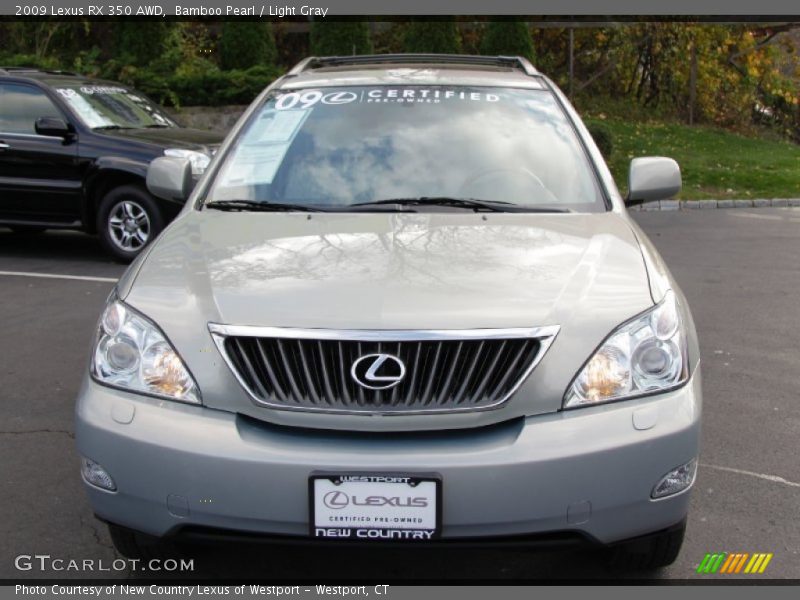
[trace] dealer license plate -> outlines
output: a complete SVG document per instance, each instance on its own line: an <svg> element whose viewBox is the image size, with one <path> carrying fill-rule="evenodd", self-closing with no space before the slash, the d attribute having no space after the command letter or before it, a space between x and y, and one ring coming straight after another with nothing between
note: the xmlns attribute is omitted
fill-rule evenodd
<svg viewBox="0 0 800 600"><path fill-rule="evenodd" d="M438 475L418 474L313 473L310 478L310 521L312 537L320 538L363 541L427 541L439 536L441 525L441 479Z"/></svg>

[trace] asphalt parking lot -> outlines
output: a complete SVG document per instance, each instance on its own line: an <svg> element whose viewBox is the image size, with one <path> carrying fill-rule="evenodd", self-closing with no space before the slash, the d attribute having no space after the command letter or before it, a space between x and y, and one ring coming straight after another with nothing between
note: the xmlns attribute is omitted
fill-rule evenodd
<svg viewBox="0 0 800 600"><path fill-rule="evenodd" d="M192 549L197 577L303 578L308 581L341 579L416 580L636 577L676 578L711 577L694 573L706 552L771 552L775 555L764 576L739 575L744 578L764 577L800 579L800 465L798 454L800 434L800 304L800 208L638 213L636 217L661 252L689 299L700 335L705 397L703 447L686 540L678 561L668 569L651 573L608 573L592 551L565 550L532 552L443 550L410 551L349 549L335 552L294 547L271 549L260 546L231 546ZM74 232L24 236L0 228L0 312L3 324L0 372L0 459L3 485L0 489L0 578L89 577L143 578L139 572L17 571L13 559L20 554L46 554L56 558L114 561L115 555L105 528L94 519L80 483L72 433L73 402L87 361L94 325L106 297L124 268L107 260L95 239Z"/></svg>

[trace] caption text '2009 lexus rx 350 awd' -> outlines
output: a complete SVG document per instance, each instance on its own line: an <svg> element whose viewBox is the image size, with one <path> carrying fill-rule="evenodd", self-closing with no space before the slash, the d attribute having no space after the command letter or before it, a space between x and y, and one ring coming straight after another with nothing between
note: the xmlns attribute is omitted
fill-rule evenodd
<svg viewBox="0 0 800 600"><path fill-rule="evenodd" d="M624 205L669 197L682 186L678 165L666 157L637 158L631 163L628 198L622 199L589 132L562 93L523 58L424 55L308 58L260 94L231 133L176 219L119 280L98 324L91 362L77 404L77 440L85 483L96 515L108 524L121 552L138 556L195 530L350 543L433 544L564 537L607 546L630 565L659 566L673 562L681 546L698 453L701 407L698 345L689 306L657 252L627 213ZM180 157L161 157L149 167L147 186L157 196L182 200L191 186L191 164Z"/></svg>

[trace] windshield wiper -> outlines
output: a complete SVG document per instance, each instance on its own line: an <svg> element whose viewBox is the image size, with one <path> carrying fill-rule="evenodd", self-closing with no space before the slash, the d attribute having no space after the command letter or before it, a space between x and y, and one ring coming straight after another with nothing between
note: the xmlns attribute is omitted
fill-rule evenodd
<svg viewBox="0 0 800 600"><path fill-rule="evenodd" d="M228 211L249 211L272 212L289 211L312 212L325 212L321 209L306 205L283 203L273 203L245 200L227 200L223 201L215 201L204 204L206 208Z"/></svg>
<svg viewBox="0 0 800 600"><path fill-rule="evenodd" d="M570 209L557 208L533 207L515 204L508 202L492 200L482 200L467 198L443 197L417 197L389 199L358 203L349 206L354 207L376 206L393 204L403 206L451 206L477 210L486 210L496 212L526 212L557 213L570 212Z"/></svg>
<svg viewBox="0 0 800 600"><path fill-rule="evenodd" d="M96 130L112 130L133 129L130 127L124 127L119 125L113 124L115 125L106 125L94 127L91 129Z"/></svg>
<svg viewBox="0 0 800 600"><path fill-rule="evenodd" d="M167 124L153 123L154 124L149 124L144 126L144 128L171 128L172 126Z"/></svg>

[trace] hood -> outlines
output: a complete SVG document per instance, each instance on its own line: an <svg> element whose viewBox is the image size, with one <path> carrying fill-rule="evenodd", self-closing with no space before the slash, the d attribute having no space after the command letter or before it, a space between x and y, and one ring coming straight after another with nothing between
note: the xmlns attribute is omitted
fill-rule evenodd
<svg viewBox="0 0 800 600"><path fill-rule="evenodd" d="M95 132L117 138L129 139L152 144L165 148L175 147L202 151L219 146L225 136L212 132L194 129L178 127L170 127L168 128L142 128L111 130L106 130Z"/></svg>
<svg viewBox="0 0 800 600"><path fill-rule="evenodd" d="M633 297L632 308L639 307L642 298L649 299L648 282L639 245L626 222L616 214L560 215L508 214L486 215L418 214L329 214L229 213L207 210L189 213L164 234L137 278L130 301L152 305L178 289L208 305L208 319L230 324L278 326L369 329L513 327L559 324L572 318L571 314L589 296L598 303Z"/></svg>
<svg viewBox="0 0 800 600"><path fill-rule="evenodd" d="M365 214L234 213L207 210L186 212L162 234L140 269L125 301L157 321L184 356L198 357L192 372L207 372L220 363L205 363L196 350L198 336L207 341L207 352L215 353L207 328L209 322L241 325L355 329L458 329L561 326L556 340L529 380L538 382L540 395L526 408L526 414L558 409L566 386L589 355L615 326L653 305L640 247L625 217L614 213L578 214L369 213Z"/></svg>

